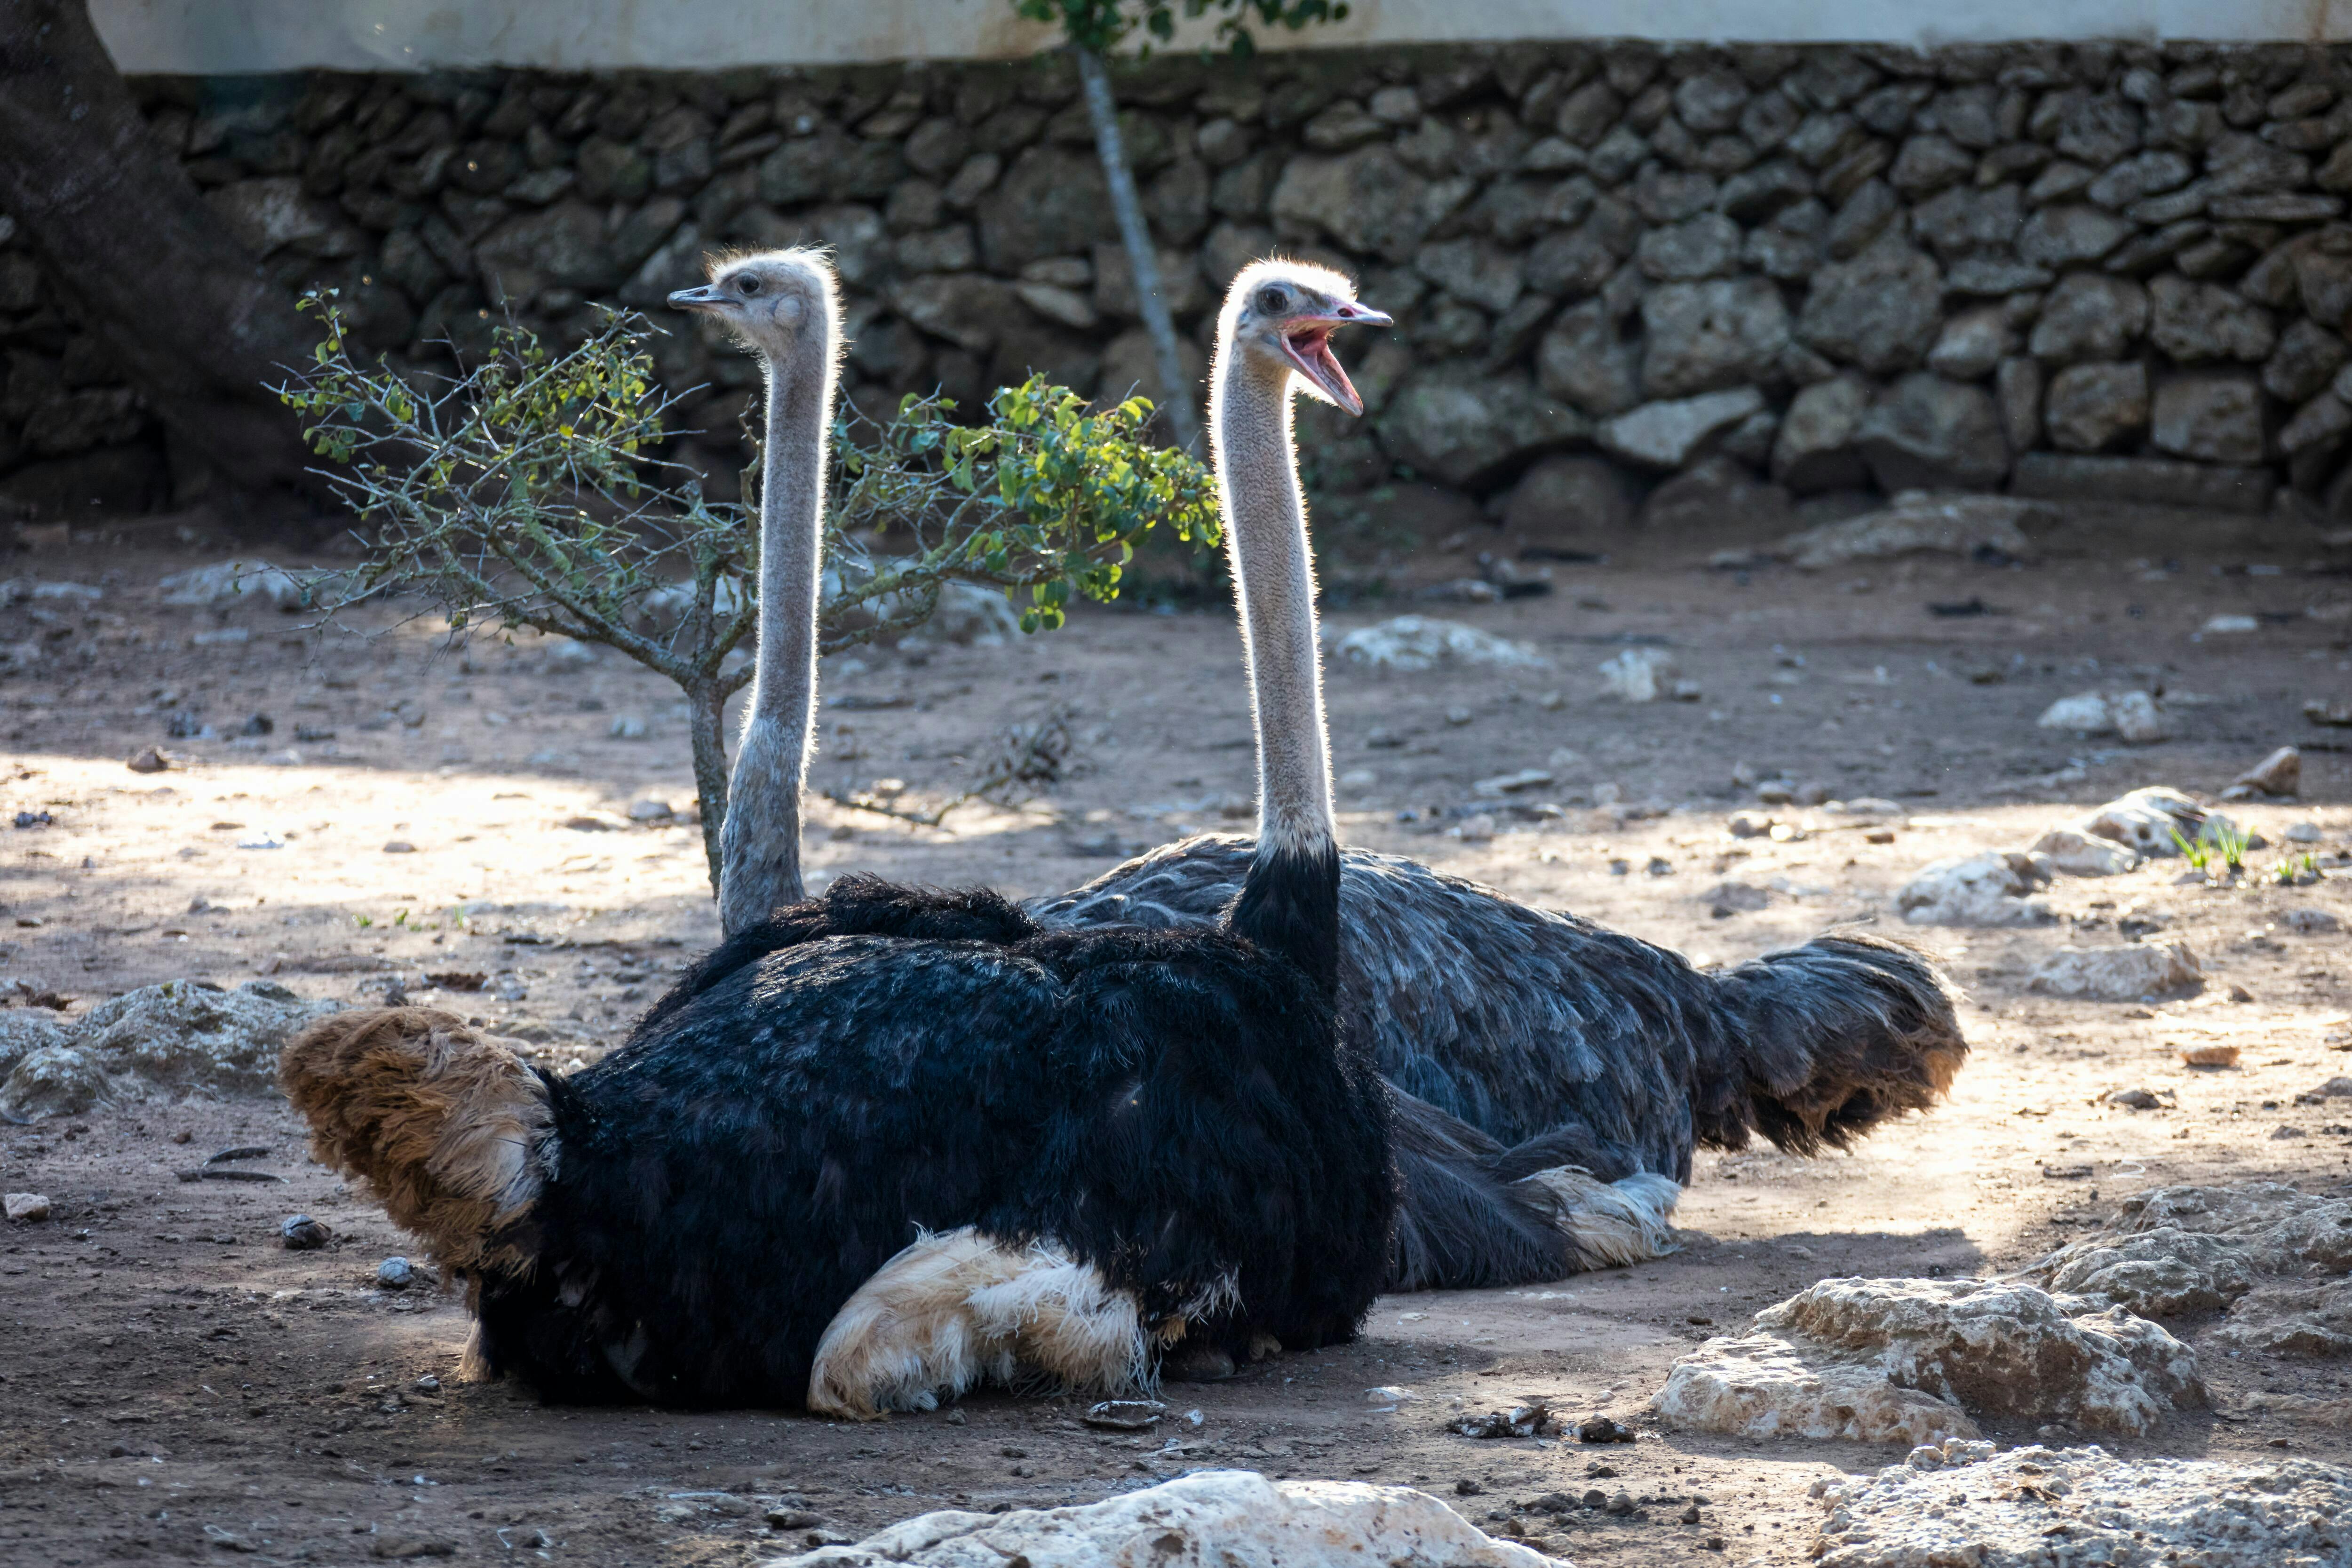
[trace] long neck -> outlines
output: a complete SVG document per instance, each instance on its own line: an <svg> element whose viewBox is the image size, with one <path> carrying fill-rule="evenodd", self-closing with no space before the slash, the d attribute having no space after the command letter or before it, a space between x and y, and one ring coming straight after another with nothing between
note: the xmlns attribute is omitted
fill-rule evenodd
<svg viewBox="0 0 2352 1568"><path fill-rule="evenodd" d="M816 695L817 605L827 437L835 378L829 334L819 332L799 345L793 363L770 363L761 491L759 628L755 671L730 788L729 811L722 836L720 910L723 928L730 934L767 919L773 909L803 899L800 799L812 742Z"/></svg>
<svg viewBox="0 0 2352 1568"><path fill-rule="evenodd" d="M1287 374L1268 375L1229 349L1219 366L1211 411L1216 463L1255 710L1259 773L1259 841L1230 922L1240 932L1288 953L1321 983L1337 987L1339 861L1321 689L1314 580L1295 455Z"/></svg>

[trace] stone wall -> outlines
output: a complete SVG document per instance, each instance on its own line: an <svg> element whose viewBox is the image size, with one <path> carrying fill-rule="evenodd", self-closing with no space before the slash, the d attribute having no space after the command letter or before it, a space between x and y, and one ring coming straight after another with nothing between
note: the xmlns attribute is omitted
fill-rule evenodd
<svg viewBox="0 0 2352 1568"><path fill-rule="evenodd" d="M1243 261L1279 247L1345 267L1401 326L1347 347L1372 418L1309 420L1319 484L1341 494L1418 476L1522 519L1613 520L1679 470L1809 492L1934 485L2263 505L2278 481L2340 510L2352 400L2344 324L2352 302L2352 54L2319 47L1664 47L1634 43L1317 51L1235 62L1170 58L1123 68L1129 137L1182 331L1205 346L1221 287ZM614 298L655 313L666 382L693 387L686 451L724 482L740 460L733 429L755 379L750 363L659 304L717 247L830 244L854 297L849 384L861 402L939 384L970 406L1034 366L1088 392L1154 391L1152 366L1071 71L1044 62L591 76L542 73L138 79L154 131L285 288L338 287L366 344L426 365L481 336L500 310L565 335ZM0 496L25 507L161 500L179 476L152 421L12 238L0 238Z"/></svg>

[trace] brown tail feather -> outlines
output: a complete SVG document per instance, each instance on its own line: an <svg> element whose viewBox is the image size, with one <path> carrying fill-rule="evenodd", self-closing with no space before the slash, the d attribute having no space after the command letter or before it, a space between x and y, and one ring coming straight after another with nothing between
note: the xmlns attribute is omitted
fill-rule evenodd
<svg viewBox="0 0 2352 1568"><path fill-rule="evenodd" d="M313 1154L323 1163L360 1178L397 1224L423 1237L436 1258L450 1268L528 1271L533 1261L522 1221L544 1184L551 1122L546 1083L513 1054L478 1035L455 1015L434 1008L405 1007L347 1012L315 1021L288 1044L281 1056L278 1079L292 1103L310 1124Z"/></svg>

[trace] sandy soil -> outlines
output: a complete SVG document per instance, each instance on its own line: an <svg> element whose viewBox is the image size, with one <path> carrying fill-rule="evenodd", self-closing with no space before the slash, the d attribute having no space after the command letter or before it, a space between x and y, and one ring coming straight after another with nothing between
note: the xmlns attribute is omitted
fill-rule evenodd
<svg viewBox="0 0 2352 1568"><path fill-rule="evenodd" d="M1628 1518L1577 1511L1541 1543L1586 1563L1800 1563L1813 1534L1812 1479L1897 1458L1876 1449L1644 1434L1632 1447L1462 1439L1440 1430L1446 1415L1541 1394L1570 1411L1633 1414L1685 1345L1826 1275L1992 1273L2020 1267L2154 1184L2272 1176L2333 1190L2352 1175L2352 1103L2297 1107L2295 1094L2352 1067L2352 979L2343 936L2296 935L2280 917L2300 904L2352 916L2352 872L2305 889L2182 887L2178 861L2052 889L2063 922L2036 931L1927 931L1963 986L1973 1055L1948 1105L1820 1161L1759 1151L1701 1157L1678 1256L1536 1289L1382 1300L1358 1344L1169 1392L1177 1417L1142 1437L1087 1430L1070 1405L977 1396L958 1410L858 1428L772 1414L560 1410L455 1377L466 1320L451 1295L375 1289L377 1262L414 1245L305 1156L282 1105L154 1102L0 1131L0 1187L51 1194L55 1217L0 1237L0 1562L62 1564L231 1552L329 1563L430 1555L605 1564L736 1563L943 1505L1055 1505L1207 1465L1428 1484L1481 1521L1535 1493L1605 1484L1652 1500ZM1347 834L1716 960L1737 960L1848 920L1899 928L1892 894L1929 859L2030 839L2067 808L2151 782L2210 793L2279 742L2305 745L2303 797L2238 813L2274 842L2301 821L2352 848L2352 759L2298 707L2347 693L2352 584L2305 536L2232 519L2073 517L2031 568L1921 560L1815 574L1708 570L1709 538L1654 541L1603 565L1557 567L1554 595L1491 607L1358 605L1330 617L1340 629L1421 608L1535 643L1553 669L1392 675L1334 665L1329 689ZM683 722L661 684L607 654L581 664L534 643L447 651L431 627L395 619L320 643L268 608L163 608L156 580L221 552L167 553L117 542L0 560L5 574L101 585L95 605L39 601L0 640L43 639L44 660L0 681L0 819L37 818L0 833L0 985L91 1002L157 979L274 976L307 994L368 1002L394 984L532 1041L556 1064L592 1058L716 931L691 821L630 822L634 802L691 805ZM1246 816L1252 765L1235 632L1223 616L1093 613L1032 642L833 660L817 784L836 791L901 780L909 806L954 794L1011 724L1062 710L1078 741L1066 779L1016 808L969 805L932 830L818 801L809 830L814 867L1036 892L1075 885L1130 849ZM2271 1446L2352 1458L2343 1367L2211 1352L2215 1411L2181 1416L2131 1451L2227 1456ZM2189 940L2209 966L2204 993L2156 1006L2062 1002L2026 991L2032 965L2063 942L2113 942L2126 915ZM2161 682L2181 733L2143 750L2038 731L2032 719L2058 695ZM1892 823L1799 809L1797 840L1729 838L1739 767L1901 804ZM1594 666L1627 638L1664 640L1702 699L1631 708L1601 699ZM262 1142L283 1187L173 1181L212 1149ZM1549 765L1542 817L1477 797L1475 780ZM281 1251L275 1222L300 1209L334 1227L331 1251ZM2219 1040L2244 1047L2234 1070L2190 1071L2174 1047ZM2096 1096L2134 1085L2179 1096L2172 1110L2110 1110ZM1767 890L1767 908L1715 917L1726 879ZM123 759L152 743L183 755L182 768L142 776ZM2252 635L2197 637L2216 613L2259 616ZM1455 837L1466 807L1496 813L1496 837ZM1388 1384L1419 1397L1381 1415L1363 1390ZM1926 606L1975 598L1996 613L1946 619ZM226 739L170 739L183 710Z"/></svg>

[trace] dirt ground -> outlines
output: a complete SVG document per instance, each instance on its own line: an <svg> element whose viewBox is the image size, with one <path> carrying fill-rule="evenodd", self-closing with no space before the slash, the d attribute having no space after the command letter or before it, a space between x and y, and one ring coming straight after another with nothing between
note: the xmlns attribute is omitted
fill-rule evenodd
<svg viewBox="0 0 2352 1568"><path fill-rule="evenodd" d="M1813 1538L1812 1479L1901 1457L1851 1446L1643 1434L1631 1447L1451 1436L1444 1417L1541 1394L1568 1412L1633 1415L1686 1346L1828 1275L1990 1274L2020 1268L2157 1184L2272 1177L2333 1191L2352 1178L2352 1101L2294 1102L2352 1062L2352 960L2342 935L2298 935L2280 917L2315 904L2352 921L2352 869L2305 888L2183 886L2170 859L2116 879L2060 880L2053 928L1922 931L1963 986L1973 1055L1948 1104L1830 1158L1706 1153L1679 1214L1684 1250L1653 1264L1523 1290L1383 1299L1354 1346L1269 1362L1226 1384L1170 1385L1171 1418L1142 1436L1088 1430L1072 1405L978 1395L953 1411L856 1427L775 1414L557 1409L455 1376L467 1321L453 1295L377 1289L377 1263L415 1245L314 1164L281 1104L152 1102L0 1131L0 1188L50 1194L55 1215L0 1237L0 1563L64 1564L230 1553L328 1563L425 1556L609 1564L737 1563L943 1506L1054 1506L1208 1466L1425 1484L1492 1529L1531 1494L1602 1486L1649 1500L1629 1517L1572 1510L1539 1543L1586 1564L1799 1563ZM1417 609L1533 642L1553 668L1381 673L1334 662L1328 687L1346 834L1717 961L1735 961L1849 921L1903 930L1892 895L1925 862L2030 839L2073 806L2155 782L2210 795L2277 743L2304 745L2302 799L2238 809L2272 843L2312 822L2323 853L2352 850L2352 732L2307 725L2303 701L2352 696L2352 575L2305 531L2233 518L2071 515L2030 566L1916 558L1820 574L1709 568L1717 538L1648 539L1603 564L1555 566L1553 594L1496 605L1356 605L1329 617L1339 630ZM714 933L699 831L684 816L632 822L633 803L690 806L684 721L661 684L608 654L578 661L537 642L453 652L423 623L317 641L268 607L164 608L156 581L226 550L97 538L0 561L0 576L94 584L103 599L0 605L1 644L40 643L40 658L1 680L0 834L0 986L92 1002L159 979L273 976L304 994L380 1001L388 984L485 1019L562 1064L593 1058ZM1047 637L828 660L820 789L903 788L912 808L969 783L1006 725L1064 712L1076 742L1065 781L1014 809L975 804L929 829L817 801L809 830L814 868L1037 892L1072 886L1145 845L1247 817L1252 761L1235 630L1223 614L1087 613ZM2121 1450L2227 1458L2273 1447L2352 1460L2352 1393L2341 1364L2211 1351L2202 1364L2216 1404ZM2112 943L2125 921L2189 940L2209 969L2205 991L2155 1006L2060 1001L2028 993L2032 966L2062 942ZM2137 750L2034 727L2062 694L2161 684L2178 738ZM1800 837L1731 839L1735 770L1898 803L1892 819L1788 808ZM1630 707L1603 698L1594 667L1625 640L1664 641L1701 698ZM232 1143L263 1143L285 1186L176 1182L174 1173ZM282 1251L276 1222L302 1210L334 1228L331 1250ZM1496 803L1474 782L1531 766L1555 781ZM2189 1070L2178 1046L2240 1044L2237 1068ZM1726 880L1764 890L1765 908L1715 915ZM2095 1099L2134 1086L2179 1103L2134 1112ZM142 776L124 759L154 743L184 765ZM2252 633L2200 635L2221 614L2256 616ZM1364 1390L1395 1384L1416 1397L1384 1414ZM1495 837L1458 837L1467 809L1496 816ZM223 738L171 738L182 710Z"/></svg>

